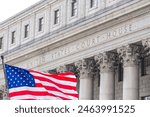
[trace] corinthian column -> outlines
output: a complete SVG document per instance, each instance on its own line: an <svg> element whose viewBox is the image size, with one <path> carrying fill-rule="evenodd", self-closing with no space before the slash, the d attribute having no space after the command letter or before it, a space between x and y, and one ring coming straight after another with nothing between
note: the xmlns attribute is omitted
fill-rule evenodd
<svg viewBox="0 0 150 117"><path fill-rule="evenodd" d="M138 62L138 47L136 46L130 45L129 45L122 47L117 50L119 54L120 58L122 58L122 60L124 67L124 72L123 89L123 100L135 100L139 99L139 79Z"/></svg>
<svg viewBox="0 0 150 117"><path fill-rule="evenodd" d="M100 70L100 88L99 99L102 100L114 100L115 98L115 84L114 69L114 61L115 57L114 54L108 52L106 53L100 54L96 56L95 55L95 60L96 60Z"/></svg>
<svg viewBox="0 0 150 117"><path fill-rule="evenodd" d="M75 63L75 67L76 66L78 71L79 71L80 78L79 91L79 99L82 100L91 100L93 96L92 95L92 87L93 89L92 82L92 77L93 79L92 74L93 76L92 71L93 60L87 59L82 59L84 60L80 60Z"/></svg>

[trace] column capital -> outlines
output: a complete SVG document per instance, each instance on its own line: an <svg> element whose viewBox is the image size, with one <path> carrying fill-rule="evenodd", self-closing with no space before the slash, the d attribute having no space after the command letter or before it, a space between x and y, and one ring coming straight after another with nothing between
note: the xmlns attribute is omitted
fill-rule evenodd
<svg viewBox="0 0 150 117"><path fill-rule="evenodd" d="M107 72L114 71L114 64L116 60L117 55L115 53L109 52L103 52L105 53L101 53L95 56L94 58L96 62L96 64L100 67L98 67L100 70L100 72Z"/></svg>
<svg viewBox="0 0 150 117"><path fill-rule="evenodd" d="M94 74L94 70L95 64L94 59L84 59L80 60L76 62L75 63L76 68L77 66L77 70L80 74L81 75L86 75L84 74L93 75Z"/></svg>
<svg viewBox="0 0 150 117"><path fill-rule="evenodd" d="M142 44L144 48L145 52L146 50L146 55L150 55L150 39L144 39L146 40L142 40Z"/></svg>
<svg viewBox="0 0 150 117"><path fill-rule="evenodd" d="M138 60L140 49L137 45L128 45L124 46L120 48L117 49L118 55L119 53L119 58L121 58L121 59L124 64L124 66L129 66L138 64L138 61L140 60Z"/></svg>

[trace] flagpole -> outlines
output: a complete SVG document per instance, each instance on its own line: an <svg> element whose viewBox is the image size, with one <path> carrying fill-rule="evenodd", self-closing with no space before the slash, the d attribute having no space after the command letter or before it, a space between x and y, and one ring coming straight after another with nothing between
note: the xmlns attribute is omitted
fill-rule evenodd
<svg viewBox="0 0 150 117"><path fill-rule="evenodd" d="M8 95L8 83L6 71L5 67L4 56L1 56L2 63L4 75L5 84L6 86L6 90L7 98L9 98Z"/></svg>

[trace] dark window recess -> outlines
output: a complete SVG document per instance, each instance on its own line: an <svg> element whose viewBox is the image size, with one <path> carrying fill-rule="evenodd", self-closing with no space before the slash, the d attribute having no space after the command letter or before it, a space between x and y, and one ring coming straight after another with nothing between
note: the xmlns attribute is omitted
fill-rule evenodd
<svg viewBox="0 0 150 117"><path fill-rule="evenodd" d="M42 17L40 18L39 19L39 26L38 30L39 32L43 30L44 18Z"/></svg>
<svg viewBox="0 0 150 117"><path fill-rule="evenodd" d="M100 87L100 70L98 68L98 87Z"/></svg>
<svg viewBox="0 0 150 117"><path fill-rule="evenodd" d="M146 74L145 61L145 59L143 57L141 60L141 76L145 76Z"/></svg>
<svg viewBox="0 0 150 117"><path fill-rule="evenodd" d="M124 64L120 63L118 65L118 79L119 83L121 81L123 81L123 65Z"/></svg>
<svg viewBox="0 0 150 117"><path fill-rule="evenodd" d="M150 100L150 96L144 96L146 97L141 97L141 100Z"/></svg>
<svg viewBox="0 0 150 117"><path fill-rule="evenodd" d="M95 0L90 0L90 8L93 8L95 3Z"/></svg>
<svg viewBox="0 0 150 117"><path fill-rule="evenodd" d="M56 69L52 70L48 70L48 73L52 74L56 74L57 73Z"/></svg>
<svg viewBox="0 0 150 117"><path fill-rule="evenodd" d="M146 59L143 61L145 61L144 65L145 63L145 67L149 67L150 65L150 55L144 58Z"/></svg>
<svg viewBox="0 0 150 117"><path fill-rule="evenodd" d="M77 13L77 0L72 0L71 7L71 16L75 16Z"/></svg>
<svg viewBox="0 0 150 117"><path fill-rule="evenodd" d="M29 24L27 24L26 26L25 24L24 31L24 38L27 38L29 35Z"/></svg>
<svg viewBox="0 0 150 117"><path fill-rule="evenodd" d="M0 37L0 49L4 48L3 47L3 37Z"/></svg>
<svg viewBox="0 0 150 117"><path fill-rule="evenodd" d="M144 76L148 74L147 71L147 69L145 68L150 67L150 56L145 56L147 57L141 58L141 76Z"/></svg>
<svg viewBox="0 0 150 117"><path fill-rule="evenodd" d="M54 24L58 24L59 22L59 10L58 8L55 12L54 10Z"/></svg>
<svg viewBox="0 0 150 117"><path fill-rule="evenodd" d="M3 93L0 89L0 100L4 99L3 98Z"/></svg>
<svg viewBox="0 0 150 117"><path fill-rule="evenodd" d="M11 44L14 44L15 42L16 35L16 31L13 31L11 35Z"/></svg>

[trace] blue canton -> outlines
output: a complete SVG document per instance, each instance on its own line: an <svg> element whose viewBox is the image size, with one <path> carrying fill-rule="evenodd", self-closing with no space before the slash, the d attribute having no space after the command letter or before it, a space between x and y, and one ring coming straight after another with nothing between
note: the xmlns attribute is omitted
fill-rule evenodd
<svg viewBox="0 0 150 117"><path fill-rule="evenodd" d="M29 72L28 70L16 67L6 64L5 63L6 75L7 75L8 87L9 89L12 88L27 86L28 87L35 87L35 81L33 77Z"/></svg>

